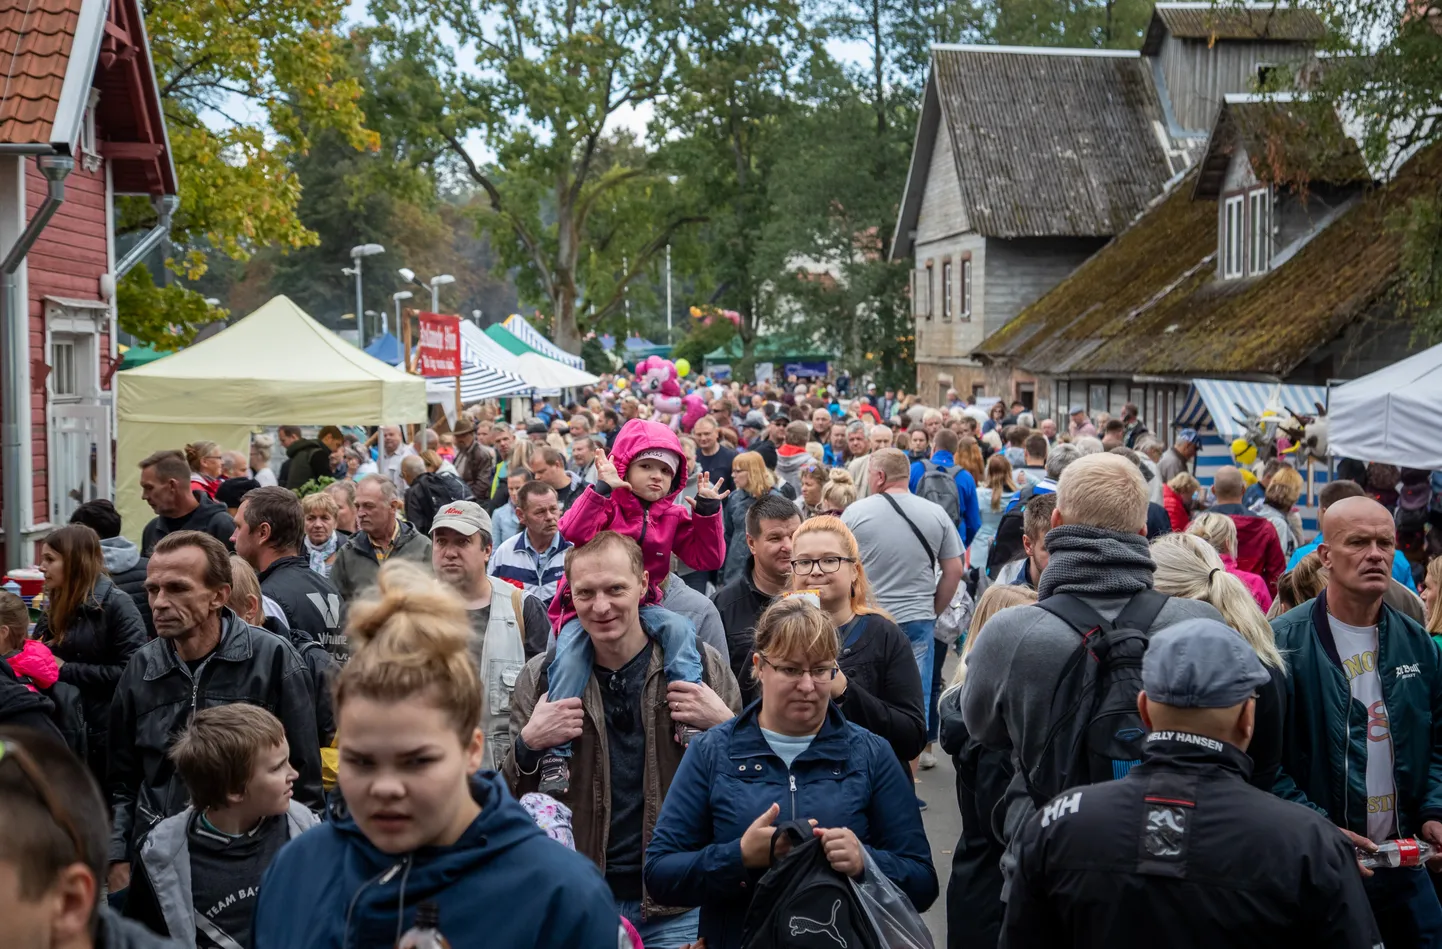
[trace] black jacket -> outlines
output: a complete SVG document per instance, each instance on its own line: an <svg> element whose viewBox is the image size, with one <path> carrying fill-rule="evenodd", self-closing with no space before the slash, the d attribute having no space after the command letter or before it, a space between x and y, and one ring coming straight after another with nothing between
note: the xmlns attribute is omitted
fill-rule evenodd
<svg viewBox="0 0 1442 949"><path fill-rule="evenodd" d="M295 799L318 811L323 805L319 749L317 745L313 685L303 662L292 646L279 636L249 626L228 608L221 611L221 641L193 674L168 640L158 639L145 645L126 668L115 694L110 716L107 790L114 814L110 861L130 861L141 838L157 821L180 812L186 804L186 789L166 754L180 730L199 709L245 701L258 705L275 714L285 727L290 747L290 761L299 773L294 786Z"/></svg>
<svg viewBox="0 0 1442 949"><path fill-rule="evenodd" d="M257 575L263 594L276 602L284 612L290 630L302 632L337 657L343 645L344 610L339 594L328 580L310 569L308 559L299 555L279 558Z"/></svg>
<svg viewBox="0 0 1442 949"><path fill-rule="evenodd" d="M194 530L209 534L222 541L230 552L234 550L231 540L236 527L226 507L199 491L191 491L199 505L190 514L180 518L155 517L145 527L142 534L141 555L148 558L152 554L157 543L168 534L183 530Z"/></svg>
<svg viewBox="0 0 1442 949"><path fill-rule="evenodd" d="M954 851L952 870L947 887L947 949L994 949L998 944L1005 905L1002 900L1004 878L999 864L1005 849L994 828L1001 823L1001 806L1013 774L1010 750L988 749L970 737L960 710L960 689L945 692L939 703L939 736L942 749L952 757L962 832Z"/></svg>
<svg viewBox="0 0 1442 949"><path fill-rule="evenodd" d="M112 909L101 899L97 932L93 945L97 949L180 949L182 942L158 936L139 923L122 917Z"/></svg>
<svg viewBox="0 0 1442 949"><path fill-rule="evenodd" d="M101 577L88 597L81 604L60 642L56 644L51 633L48 615L43 615L36 626L35 637L45 643L63 664L59 671L59 681L75 686L80 691L87 736L89 763L97 775L104 774L106 735L111 701L123 672L132 657L147 641L145 627L131 597L120 590L110 578Z"/></svg>
<svg viewBox="0 0 1442 949"><path fill-rule="evenodd" d="M857 616L855 623L866 623L855 644L848 648L844 644L837 663L847 679L847 688L837 703L847 720L865 728L889 743L895 752L904 772L908 772L910 762L920 754L926 743L926 727L922 683L909 640L895 623L880 614Z"/></svg>
<svg viewBox="0 0 1442 949"><path fill-rule="evenodd" d="M315 479L335 476L330 461L331 450L318 440L302 438L292 443L286 450L285 479L281 486L294 490Z"/></svg>
<svg viewBox="0 0 1442 949"><path fill-rule="evenodd" d="M730 663L741 690L743 707L758 698L759 690L750 673L756 623L762 613L775 598L757 589L753 581L754 559L748 556L743 573L739 578L718 590L712 598L720 616L727 641Z"/></svg>
<svg viewBox="0 0 1442 949"><path fill-rule="evenodd" d="M63 737L52 718L55 707L51 700L38 692L32 692L18 680L8 662L0 659L0 726L26 728L40 732L57 741L62 741Z"/></svg>
<svg viewBox="0 0 1442 949"><path fill-rule="evenodd" d="M1241 750L1206 737L1177 732L1154 732L1147 740L1142 762L1121 780L1067 790L1030 818L1015 841L1018 860L1005 911L1003 945L1014 947L1186 947L1306 946L1310 949L1368 949L1381 943L1351 847L1338 829L1320 815L1247 785L1251 762Z"/></svg>
<svg viewBox="0 0 1442 949"><path fill-rule="evenodd" d="M471 492L457 477L448 473L426 472L417 477L405 491L404 508L406 520L419 532L428 536L435 516L443 507L453 501L466 500L471 497Z"/></svg>

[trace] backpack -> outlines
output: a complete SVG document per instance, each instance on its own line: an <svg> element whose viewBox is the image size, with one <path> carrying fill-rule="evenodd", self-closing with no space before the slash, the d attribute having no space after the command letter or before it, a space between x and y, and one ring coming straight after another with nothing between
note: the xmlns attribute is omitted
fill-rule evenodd
<svg viewBox="0 0 1442 949"><path fill-rule="evenodd" d="M813 837L809 824L795 820L777 825L772 841L772 865L758 883L745 919L741 944L744 949L884 949L881 940L847 878L830 866L819 839ZM790 840L793 848L778 860L775 856L775 845L784 836Z"/></svg>
<svg viewBox="0 0 1442 949"><path fill-rule="evenodd" d="M1061 673L1053 693L1047 737L1039 759L1022 769L1028 791L1039 808L1062 791L1081 785L1122 778L1139 761L1146 728L1137 710L1137 697L1142 687L1142 661L1149 642L1149 631L1169 597L1151 589L1137 592L1110 623L1083 600L1068 594L1053 595L1035 604L1070 625L1082 637Z"/></svg>
<svg viewBox="0 0 1442 949"><path fill-rule="evenodd" d="M942 507L953 524L960 524L962 515L959 491L955 481L955 475L963 469L956 466L944 467L939 466L930 461L923 461L923 473L918 483L915 494Z"/></svg>
<svg viewBox="0 0 1442 949"><path fill-rule="evenodd" d="M1420 483L1403 484L1399 493L1395 515L1396 528L1399 534L1409 533L1420 534L1425 530L1429 517L1429 508L1433 500L1430 482L1424 481Z"/></svg>
<svg viewBox="0 0 1442 949"><path fill-rule="evenodd" d="M1015 506L1003 514L994 537L987 561L986 574L988 579L995 581L1002 567L1025 556L1025 549L1022 543L1025 505L1035 494L1034 484L1027 484L1019 490Z"/></svg>

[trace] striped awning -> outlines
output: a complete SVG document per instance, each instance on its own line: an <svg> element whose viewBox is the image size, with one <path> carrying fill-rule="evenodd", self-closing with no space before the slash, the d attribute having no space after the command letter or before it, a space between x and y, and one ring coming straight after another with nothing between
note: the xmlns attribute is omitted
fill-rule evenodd
<svg viewBox="0 0 1442 949"><path fill-rule="evenodd" d="M485 399L528 394L533 388L522 378L509 372L499 370L487 365L487 360L462 336L461 351L463 370L461 376L461 397L463 402L469 404Z"/></svg>
<svg viewBox="0 0 1442 949"><path fill-rule="evenodd" d="M1315 411L1314 403L1326 404L1326 387L1209 379L1195 379L1184 403L1178 413L1176 421L1179 425L1200 428L1210 422L1219 435L1230 439L1245 435L1245 427L1239 420L1247 414L1259 415L1269 408L1284 416L1289 410L1309 414Z"/></svg>
<svg viewBox="0 0 1442 949"><path fill-rule="evenodd" d="M518 314L513 314L506 319L502 325L510 332L540 353L577 369L585 370L583 357L565 351L554 344Z"/></svg>

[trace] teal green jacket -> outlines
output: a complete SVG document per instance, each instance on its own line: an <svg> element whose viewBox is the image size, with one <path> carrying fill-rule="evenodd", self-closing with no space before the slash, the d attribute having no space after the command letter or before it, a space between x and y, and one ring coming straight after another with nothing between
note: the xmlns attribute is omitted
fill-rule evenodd
<svg viewBox="0 0 1442 949"><path fill-rule="evenodd" d="M1354 700L1328 624L1324 593L1272 621L1278 647L1286 659L1282 764L1273 793L1322 812L1332 823L1366 836L1369 804L1365 781L1368 729L1376 726L1364 704ZM1384 604L1379 619L1377 659L1393 750L1396 793L1394 837L1416 836L1426 820L1442 820L1442 662L1437 645L1418 623ZM1369 802L1374 807L1391 807L1393 802Z"/></svg>

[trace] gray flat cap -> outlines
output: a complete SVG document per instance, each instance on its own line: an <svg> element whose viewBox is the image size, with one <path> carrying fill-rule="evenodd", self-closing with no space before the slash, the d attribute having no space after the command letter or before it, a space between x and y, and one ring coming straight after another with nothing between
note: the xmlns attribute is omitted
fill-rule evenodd
<svg viewBox="0 0 1442 949"><path fill-rule="evenodd" d="M1143 687L1150 700L1178 708L1227 708L1241 704L1271 679L1270 675L1252 648L1238 632L1215 620L1194 618L1171 625L1152 636L1142 664Z"/></svg>

